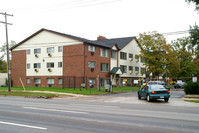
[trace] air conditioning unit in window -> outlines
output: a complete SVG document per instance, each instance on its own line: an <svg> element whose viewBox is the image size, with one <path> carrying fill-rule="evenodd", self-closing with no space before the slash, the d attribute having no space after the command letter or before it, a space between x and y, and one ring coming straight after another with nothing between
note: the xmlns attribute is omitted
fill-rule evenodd
<svg viewBox="0 0 199 133"><path fill-rule="evenodd" d="M51 57L52 57L52 53L48 53L48 56Z"/></svg>
<svg viewBox="0 0 199 133"><path fill-rule="evenodd" d="M133 60L133 58L130 58L131 63Z"/></svg>
<svg viewBox="0 0 199 133"><path fill-rule="evenodd" d="M52 72L52 69L50 68L47 69L49 70L47 71Z"/></svg>
<svg viewBox="0 0 199 133"><path fill-rule="evenodd" d="M91 68L91 72L95 71L94 70L94 68Z"/></svg>
<svg viewBox="0 0 199 133"><path fill-rule="evenodd" d="M129 71L131 75L133 72L131 69L130 71Z"/></svg>
<svg viewBox="0 0 199 133"><path fill-rule="evenodd" d="M136 75L140 74L139 73L139 71L136 71Z"/></svg>
<svg viewBox="0 0 199 133"><path fill-rule="evenodd" d="M39 72L39 69L35 69L35 72Z"/></svg>
<svg viewBox="0 0 199 133"><path fill-rule="evenodd" d="M39 58L39 55L37 54L34 55L36 56L34 57Z"/></svg>
<svg viewBox="0 0 199 133"><path fill-rule="evenodd" d="M91 52L92 57L95 53L96 52Z"/></svg>

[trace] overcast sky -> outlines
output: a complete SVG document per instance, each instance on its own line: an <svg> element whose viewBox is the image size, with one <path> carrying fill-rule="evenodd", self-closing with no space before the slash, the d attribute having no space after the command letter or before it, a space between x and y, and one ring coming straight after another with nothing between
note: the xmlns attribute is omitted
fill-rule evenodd
<svg viewBox="0 0 199 133"><path fill-rule="evenodd" d="M140 33L156 30L160 33L163 33L189 30L189 26L197 23L199 26L199 13L194 11L194 5L189 5L183 0L0 0L0 12L6 12L15 16L13 17L8 17L8 22L14 24L8 28L9 36L9 41L12 40L16 41L18 43L35 32L43 28L65 33L93 40L97 38L98 35L102 35L108 38L114 38L123 37L136 36ZM0 47L5 41L5 29L4 25L0 22ZM165 36L168 40L175 39L177 36ZM0 15L0 21L4 21L3 15ZM187 36L189 34L183 34L183 36Z"/></svg>

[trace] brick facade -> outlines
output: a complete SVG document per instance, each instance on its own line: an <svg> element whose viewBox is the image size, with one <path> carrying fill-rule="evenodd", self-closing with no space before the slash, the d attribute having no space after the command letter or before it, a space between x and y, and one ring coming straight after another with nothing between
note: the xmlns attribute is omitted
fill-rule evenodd
<svg viewBox="0 0 199 133"><path fill-rule="evenodd" d="M23 83L26 83L26 50L22 50L20 51L12 51L12 63L11 61L12 68L11 66L12 70L11 72L12 78L13 86L18 87L22 86L21 82L20 81L20 77Z"/></svg>

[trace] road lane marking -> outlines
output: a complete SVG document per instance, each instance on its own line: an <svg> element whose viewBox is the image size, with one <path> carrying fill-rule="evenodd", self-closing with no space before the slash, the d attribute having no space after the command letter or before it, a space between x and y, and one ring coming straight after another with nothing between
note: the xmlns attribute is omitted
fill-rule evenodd
<svg viewBox="0 0 199 133"><path fill-rule="evenodd" d="M10 125L15 126L23 127L30 128L43 130L47 130L47 128L34 126L26 125L22 124L12 123L8 122L0 121L0 124Z"/></svg>
<svg viewBox="0 0 199 133"><path fill-rule="evenodd" d="M94 105L80 104L69 104L72 106L76 106L80 107L78 106L90 107L94 107L107 108L116 109L120 109L120 107L116 106L106 106L98 105Z"/></svg>
<svg viewBox="0 0 199 133"><path fill-rule="evenodd" d="M90 114L86 112L72 111L65 110L51 109L43 108L31 107L22 107L26 109L38 110L47 111L58 112L71 113L84 114Z"/></svg>

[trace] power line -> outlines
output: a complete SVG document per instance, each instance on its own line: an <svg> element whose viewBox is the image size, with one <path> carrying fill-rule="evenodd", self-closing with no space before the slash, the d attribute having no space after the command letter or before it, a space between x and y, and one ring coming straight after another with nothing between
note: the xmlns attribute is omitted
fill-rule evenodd
<svg viewBox="0 0 199 133"><path fill-rule="evenodd" d="M7 53L7 65L8 79L8 91L11 91L11 77L10 66L9 51L8 36L7 24L8 25L12 25L12 24L7 22L7 16L12 16L13 18L13 15L9 14L8 15L5 11L5 13L0 13L2 16L3 14L5 18L5 22L1 21L0 22L1 23L5 24L6 34L6 39Z"/></svg>

